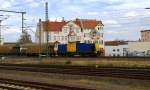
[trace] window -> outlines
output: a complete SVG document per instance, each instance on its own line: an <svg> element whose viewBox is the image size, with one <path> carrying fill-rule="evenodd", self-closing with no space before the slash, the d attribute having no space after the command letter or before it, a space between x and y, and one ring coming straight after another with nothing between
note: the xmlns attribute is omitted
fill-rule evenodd
<svg viewBox="0 0 150 90"><path fill-rule="evenodd" d="M64 41L64 36L62 36L62 41Z"/></svg>
<svg viewBox="0 0 150 90"><path fill-rule="evenodd" d="M49 41L51 41L51 36L49 36Z"/></svg>
<svg viewBox="0 0 150 90"><path fill-rule="evenodd" d="M103 44L103 40L101 41L102 43L100 44Z"/></svg>
<svg viewBox="0 0 150 90"><path fill-rule="evenodd" d="M77 36L77 40L80 41L80 36Z"/></svg>
<svg viewBox="0 0 150 90"><path fill-rule="evenodd" d="M87 37L88 37L88 33L85 33L84 36Z"/></svg>
<svg viewBox="0 0 150 90"><path fill-rule="evenodd" d="M150 55L150 50L148 50L147 53L147 55Z"/></svg>
<svg viewBox="0 0 150 90"><path fill-rule="evenodd" d="M99 39L99 44L101 44L101 41Z"/></svg>
<svg viewBox="0 0 150 90"><path fill-rule="evenodd" d="M115 49L113 49L113 52L115 52Z"/></svg>
<svg viewBox="0 0 150 90"><path fill-rule="evenodd" d="M67 33L68 28L66 26L64 29L64 33Z"/></svg>
<svg viewBox="0 0 150 90"><path fill-rule="evenodd" d="M101 37L103 37L103 33L101 33Z"/></svg>
<svg viewBox="0 0 150 90"><path fill-rule="evenodd" d="M65 40L68 40L68 38L69 37L65 36Z"/></svg>
<svg viewBox="0 0 150 90"><path fill-rule="evenodd" d="M76 29L76 33L79 33L79 29Z"/></svg>
<svg viewBox="0 0 150 90"><path fill-rule="evenodd" d="M54 41L56 41L56 36L54 36Z"/></svg>
<svg viewBox="0 0 150 90"><path fill-rule="evenodd" d="M59 36L57 36L57 40L59 41Z"/></svg>
<svg viewBox="0 0 150 90"><path fill-rule="evenodd" d="M72 41L75 41L76 37L75 39L75 36L71 36L69 37L70 39L68 40Z"/></svg>
<svg viewBox="0 0 150 90"><path fill-rule="evenodd" d="M123 51L127 51L127 49L125 48L123 48Z"/></svg>
<svg viewBox="0 0 150 90"><path fill-rule="evenodd" d="M116 56L121 56L119 54Z"/></svg>
<svg viewBox="0 0 150 90"><path fill-rule="evenodd" d="M121 50L117 49L118 52Z"/></svg>

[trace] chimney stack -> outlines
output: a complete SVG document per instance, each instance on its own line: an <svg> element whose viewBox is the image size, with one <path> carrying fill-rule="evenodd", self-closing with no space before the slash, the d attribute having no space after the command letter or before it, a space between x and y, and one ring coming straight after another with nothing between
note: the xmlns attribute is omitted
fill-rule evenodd
<svg viewBox="0 0 150 90"><path fill-rule="evenodd" d="M62 22L65 22L64 17L62 17Z"/></svg>

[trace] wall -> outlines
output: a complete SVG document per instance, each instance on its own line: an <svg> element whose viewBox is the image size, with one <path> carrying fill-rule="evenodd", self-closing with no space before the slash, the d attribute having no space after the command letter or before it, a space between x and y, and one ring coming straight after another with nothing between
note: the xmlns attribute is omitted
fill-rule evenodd
<svg viewBox="0 0 150 90"><path fill-rule="evenodd" d="M144 56L142 55L146 56L150 56L150 42L130 42L128 43L129 49L129 51L130 55L137 56Z"/></svg>
<svg viewBox="0 0 150 90"><path fill-rule="evenodd" d="M123 56L127 56L128 46L129 45L119 45L117 46L105 46L105 55L107 56L114 57L112 56L116 57Z"/></svg>
<svg viewBox="0 0 150 90"><path fill-rule="evenodd" d="M141 40L144 42L150 42L150 30L145 30L147 31L142 31L141 34Z"/></svg>

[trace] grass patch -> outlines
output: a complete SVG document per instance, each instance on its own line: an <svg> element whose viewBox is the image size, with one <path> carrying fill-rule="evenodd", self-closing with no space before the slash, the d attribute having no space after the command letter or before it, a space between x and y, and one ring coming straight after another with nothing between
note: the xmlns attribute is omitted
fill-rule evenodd
<svg viewBox="0 0 150 90"><path fill-rule="evenodd" d="M137 60L132 60L132 58L124 58L126 59L122 58L118 59L119 58L115 59L100 59L92 60L92 58L88 59L87 57L88 60L78 60L78 58L71 58L61 59L61 57L58 61L58 58L52 58L48 60L47 59L35 60L12 60L12 61L10 60L2 63L13 64L22 64L37 65L52 65L67 66L84 66L82 67L86 66L100 68L104 68L102 67L107 68L107 67L110 68L112 67L117 68L146 68L150 69L150 61L149 59L145 60L146 59L141 58Z"/></svg>

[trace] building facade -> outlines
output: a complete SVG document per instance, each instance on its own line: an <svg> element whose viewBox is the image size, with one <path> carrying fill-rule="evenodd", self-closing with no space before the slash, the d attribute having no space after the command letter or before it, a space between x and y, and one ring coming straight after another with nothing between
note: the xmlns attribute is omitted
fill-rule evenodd
<svg viewBox="0 0 150 90"><path fill-rule="evenodd" d="M124 57L128 56L128 43L124 41L109 41L105 42L105 56L112 57Z"/></svg>
<svg viewBox="0 0 150 90"><path fill-rule="evenodd" d="M145 30L141 31L141 41L144 42L150 42L150 30Z"/></svg>
<svg viewBox="0 0 150 90"><path fill-rule="evenodd" d="M150 42L129 42L128 44L129 52L129 56L149 56L150 58Z"/></svg>
<svg viewBox="0 0 150 90"><path fill-rule="evenodd" d="M36 40L35 40L38 44L41 40L41 43L46 43L47 39L46 37L47 31L48 29L48 42L51 43L60 42L58 43L67 44L69 42L73 42L90 43L99 43L103 48L104 46L103 29L104 26L101 21L94 20L88 19L75 19L77 20L69 21L65 21L63 20L59 22L57 21L42 22L38 23L36 32L35 37Z"/></svg>

